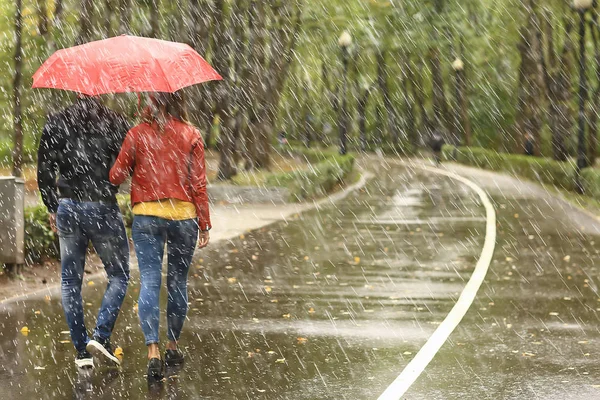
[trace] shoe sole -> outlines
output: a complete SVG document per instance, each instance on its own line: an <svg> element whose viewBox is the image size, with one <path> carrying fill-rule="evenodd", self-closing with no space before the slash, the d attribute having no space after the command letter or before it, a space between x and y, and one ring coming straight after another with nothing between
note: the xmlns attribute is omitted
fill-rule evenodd
<svg viewBox="0 0 600 400"><path fill-rule="evenodd" d="M103 358L108 361L114 365L119 366L121 365L120 361L116 357L112 355L98 342L92 339L86 346L86 350L94 356L99 358Z"/></svg>
<svg viewBox="0 0 600 400"><path fill-rule="evenodd" d="M165 365L174 367L183 365L185 360L184 358L179 358L181 359L169 360L165 360Z"/></svg>
<svg viewBox="0 0 600 400"><path fill-rule="evenodd" d="M79 369L83 369L88 368L93 369L94 367L94 365L93 358L87 358L85 359L76 359L75 362L76 365Z"/></svg>

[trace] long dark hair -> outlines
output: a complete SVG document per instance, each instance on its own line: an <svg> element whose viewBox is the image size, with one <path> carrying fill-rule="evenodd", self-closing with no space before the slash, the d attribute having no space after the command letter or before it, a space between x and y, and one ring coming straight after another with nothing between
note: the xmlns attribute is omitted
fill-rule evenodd
<svg viewBox="0 0 600 400"><path fill-rule="evenodd" d="M180 121L188 123L188 116L185 97L181 90L173 93L161 92L153 93L151 96L151 101L160 108L164 106L166 110L166 114ZM149 120L148 122L155 122L156 116L151 114L147 116Z"/></svg>

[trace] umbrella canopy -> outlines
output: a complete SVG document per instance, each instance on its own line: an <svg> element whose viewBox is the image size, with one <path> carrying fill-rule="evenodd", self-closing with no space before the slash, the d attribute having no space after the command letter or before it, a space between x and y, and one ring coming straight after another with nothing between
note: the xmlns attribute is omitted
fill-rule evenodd
<svg viewBox="0 0 600 400"><path fill-rule="evenodd" d="M57 51L40 67L33 77L33 88L51 88L68 90L90 95L129 92L174 92L184 87L212 80L223 79L196 51L186 44L133 36L123 35L116 37L97 41Z"/></svg>

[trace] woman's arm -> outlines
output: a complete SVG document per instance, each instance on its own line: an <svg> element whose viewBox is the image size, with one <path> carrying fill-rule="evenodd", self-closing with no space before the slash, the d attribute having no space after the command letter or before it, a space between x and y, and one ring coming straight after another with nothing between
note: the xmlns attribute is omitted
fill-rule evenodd
<svg viewBox="0 0 600 400"><path fill-rule="evenodd" d="M193 202L196 208L199 226L201 231L207 231L211 229L211 225L208 198L206 190L207 183L206 178L205 157L202 139L201 138L194 144L191 155L190 176L190 182L192 190L192 194Z"/></svg>
<svg viewBox="0 0 600 400"><path fill-rule="evenodd" d="M135 159L135 132L133 128L127 134L115 163L110 170L109 177L110 182L115 185L119 185L123 183L132 172Z"/></svg>

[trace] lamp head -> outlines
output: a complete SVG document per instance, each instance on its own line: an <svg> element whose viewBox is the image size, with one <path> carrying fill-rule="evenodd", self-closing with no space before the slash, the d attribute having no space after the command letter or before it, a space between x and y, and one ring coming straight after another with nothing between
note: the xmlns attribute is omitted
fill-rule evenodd
<svg viewBox="0 0 600 400"><path fill-rule="evenodd" d="M464 65L463 61L459 58L457 58L453 61L452 66L452 68L456 71L461 71L464 69Z"/></svg>
<svg viewBox="0 0 600 400"><path fill-rule="evenodd" d="M573 8L579 11L585 11L589 9L593 6L593 0L573 0Z"/></svg>
<svg viewBox="0 0 600 400"><path fill-rule="evenodd" d="M352 38L349 32L348 31L344 31L339 38L338 41L339 46L343 48L347 48L351 46L352 42Z"/></svg>

